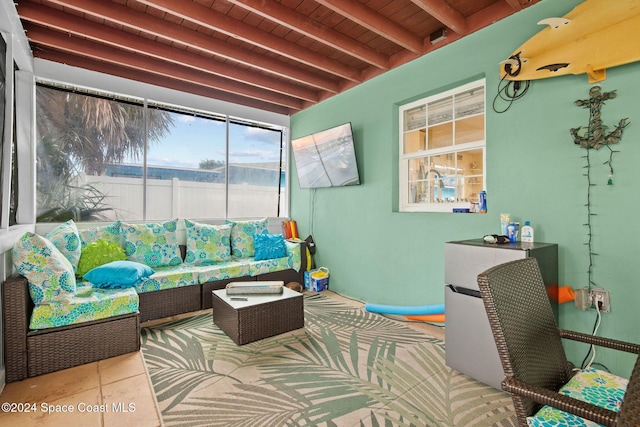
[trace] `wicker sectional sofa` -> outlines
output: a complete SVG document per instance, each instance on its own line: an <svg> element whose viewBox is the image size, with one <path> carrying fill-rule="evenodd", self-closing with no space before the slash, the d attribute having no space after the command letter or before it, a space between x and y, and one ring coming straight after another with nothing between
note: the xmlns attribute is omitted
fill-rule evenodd
<svg viewBox="0 0 640 427"><path fill-rule="evenodd" d="M139 350L140 346L140 323L147 321L205 309L212 308L212 291L223 288L231 281L264 281L303 282L303 274L306 269L306 241L295 241L287 244L299 245L300 269L289 268L261 273L258 269L251 274L166 289L138 293L138 312L109 317L104 319L38 330L30 330L30 320L34 307L27 279L17 273L10 277L2 285L2 307L6 382L12 382ZM185 245L179 245L182 258L186 256Z"/></svg>

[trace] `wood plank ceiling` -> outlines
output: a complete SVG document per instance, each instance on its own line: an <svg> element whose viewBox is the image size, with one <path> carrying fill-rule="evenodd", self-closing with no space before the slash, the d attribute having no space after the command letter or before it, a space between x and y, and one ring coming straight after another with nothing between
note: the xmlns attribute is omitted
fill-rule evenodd
<svg viewBox="0 0 640 427"><path fill-rule="evenodd" d="M536 3L541 0L111 0L18 0L17 9L35 57L283 114L292 114L355 86L369 79L463 37ZM444 40L437 37L444 30Z"/></svg>

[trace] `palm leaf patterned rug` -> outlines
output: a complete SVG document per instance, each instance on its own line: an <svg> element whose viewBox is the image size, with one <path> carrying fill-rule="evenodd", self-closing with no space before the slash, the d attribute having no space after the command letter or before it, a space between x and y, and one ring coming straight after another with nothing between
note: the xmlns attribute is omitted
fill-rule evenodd
<svg viewBox="0 0 640 427"><path fill-rule="evenodd" d="M210 313L201 313L189 318L142 329L142 350L165 426L349 426L517 426L510 396L449 369L444 363L444 343L399 321L360 309L320 294L304 293L305 328L237 347L214 323Z"/></svg>

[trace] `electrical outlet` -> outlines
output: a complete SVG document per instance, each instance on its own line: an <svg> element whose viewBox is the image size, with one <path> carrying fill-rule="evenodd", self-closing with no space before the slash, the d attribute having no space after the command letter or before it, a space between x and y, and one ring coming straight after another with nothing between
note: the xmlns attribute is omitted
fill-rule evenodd
<svg viewBox="0 0 640 427"><path fill-rule="evenodd" d="M591 307L595 308L596 304L600 303L600 312L610 312L611 309L610 304L610 295L609 291L602 288L592 288L590 292L591 302Z"/></svg>
<svg viewBox="0 0 640 427"><path fill-rule="evenodd" d="M574 292L575 296L574 301L576 307L583 310L595 309L598 302L600 302L600 312L610 312L610 295L609 291L602 288L593 288L589 290L586 286L585 288L575 289Z"/></svg>

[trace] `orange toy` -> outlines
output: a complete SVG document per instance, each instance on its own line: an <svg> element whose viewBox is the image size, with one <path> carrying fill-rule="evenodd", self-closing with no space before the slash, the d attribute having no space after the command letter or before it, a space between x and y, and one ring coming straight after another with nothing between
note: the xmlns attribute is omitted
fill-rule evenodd
<svg viewBox="0 0 640 427"><path fill-rule="evenodd" d="M409 315L405 316L406 318L410 320L414 320L430 322L441 323L445 323L445 314L443 313L441 314L419 315Z"/></svg>

